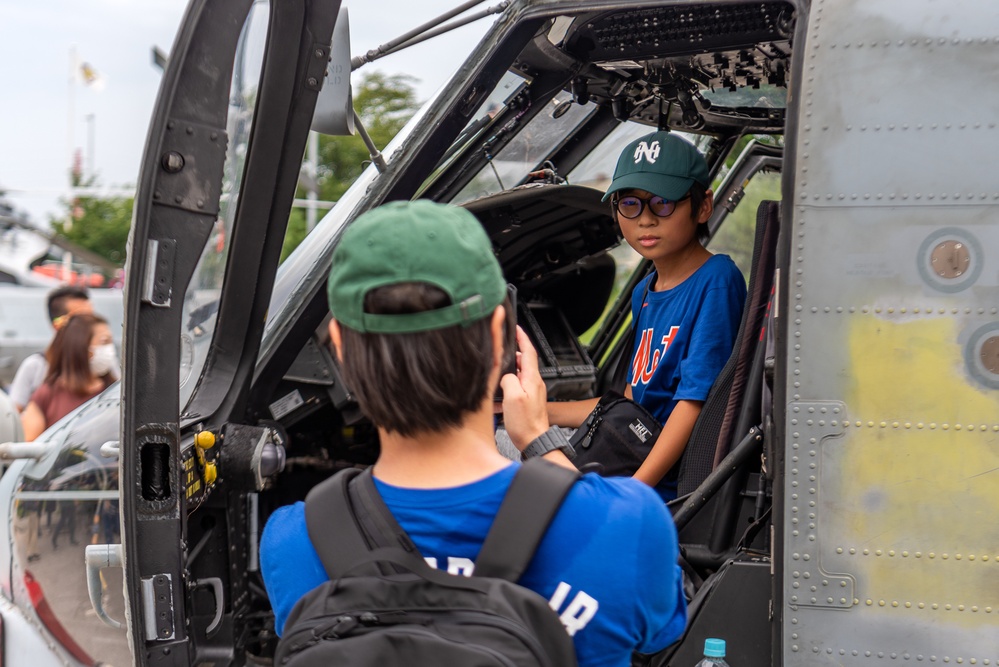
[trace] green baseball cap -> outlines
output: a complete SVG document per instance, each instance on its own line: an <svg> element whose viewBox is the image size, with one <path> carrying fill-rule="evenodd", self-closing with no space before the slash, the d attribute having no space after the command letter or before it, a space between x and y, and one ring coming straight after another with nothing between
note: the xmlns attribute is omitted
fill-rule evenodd
<svg viewBox="0 0 999 667"><path fill-rule="evenodd" d="M472 213L459 207L435 203L426 199L409 202L393 202L371 210L358 217L346 230L334 251L328 283L328 299L333 318L358 332L387 333L409 333L438 329L459 324L466 326L491 314L507 295L506 283L487 234ZM434 310L401 314L372 314L364 311L365 296L374 288L413 282L431 284L443 290L451 299L451 305Z"/></svg>
<svg viewBox="0 0 999 667"><path fill-rule="evenodd" d="M622 151L616 166L612 182L602 200L607 200L614 192L630 189L643 190L671 201L677 201L686 195L695 180L706 188L710 187L710 179L706 161L697 149L688 141L670 132L659 131L634 140Z"/></svg>

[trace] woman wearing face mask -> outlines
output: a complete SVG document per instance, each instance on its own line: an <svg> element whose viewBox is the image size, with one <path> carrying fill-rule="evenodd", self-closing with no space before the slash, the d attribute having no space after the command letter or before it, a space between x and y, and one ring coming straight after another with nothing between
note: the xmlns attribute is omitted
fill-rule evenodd
<svg viewBox="0 0 999 667"><path fill-rule="evenodd" d="M79 314L73 316L58 332L47 350L48 373L43 384L35 391L21 416L25 440L32 441L46 429L64 416L104 390L116 379L116 354L110 329L106 320L98 315L88 314Z"/></svg>

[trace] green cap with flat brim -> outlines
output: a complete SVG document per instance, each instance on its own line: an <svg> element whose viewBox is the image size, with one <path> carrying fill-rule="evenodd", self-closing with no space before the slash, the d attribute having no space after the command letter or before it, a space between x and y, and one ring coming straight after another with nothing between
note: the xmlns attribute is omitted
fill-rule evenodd
<svg viewBox="0 0 999 667"><path fill-rule="evenodd" d="M603 197L605 201L614 193L623 190L643 190L671 201L678 201L685 196L694 182L698 182L706 188L710 187L710 178L706 161L694 145L671 132L659 131L632 141L622 152L618 160L611 185Z"/></svg>
<svg viewBox="0 0 999 667"><path fill-rule="evenodd" d="M487 234L473 214L463 208L435 203L427 199L408 202L393 202L371 210L358 217L346 230L334 251L328 285L328 299L333 318L357 332L384 333L409 333L432 330L457 325L466 326L491 314L507 295L506 283ZM364 312L365 297L372 289L405 283L426 283L441 289L451 298L451 305L433 310L399 314L377 314Z"/></svg>

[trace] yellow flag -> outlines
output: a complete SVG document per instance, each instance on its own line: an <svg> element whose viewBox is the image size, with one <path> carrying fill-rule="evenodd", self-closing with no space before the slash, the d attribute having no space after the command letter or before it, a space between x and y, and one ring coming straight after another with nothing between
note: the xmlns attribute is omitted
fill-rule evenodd
<svg viewBox="0 0 999 667"><path fill-rule="evenodd" d="M103 76L91 65L86 62L82 62L79 67L79 74L84 84L93 88L96 90L102 90L104 86L105 80Z"/></svg>

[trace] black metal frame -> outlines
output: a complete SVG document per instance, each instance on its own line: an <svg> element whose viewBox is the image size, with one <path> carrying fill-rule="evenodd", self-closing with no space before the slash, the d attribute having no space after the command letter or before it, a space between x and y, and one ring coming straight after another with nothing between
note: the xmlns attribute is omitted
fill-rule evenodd
<svg viewBox="0 0 999 667"><path fill-rule="evenodd" d="M125 561L132 649L136 665L191 665L204 661L231 662L237 649L236 600L214 599L213 605L223 607L223 621L212 638L191 636L190 618L194 589L186 568L186 510L181 473L182 445L178 377L183 296L218 214L225 149L229 86L240 33L253 1L237 0L221 3L194 0L186 13L165 71L143 158L130 241L124 351L126 372L122 390L121 479ZM226 284L238 282L241 288L222 297L211 351L187 411L210 425L222 423L242 405L263 329L266 299L247 298L247 294L270 294L304 146L326 64L339 3L293 0L272 3L254 121L226 272Z"/></svg>

